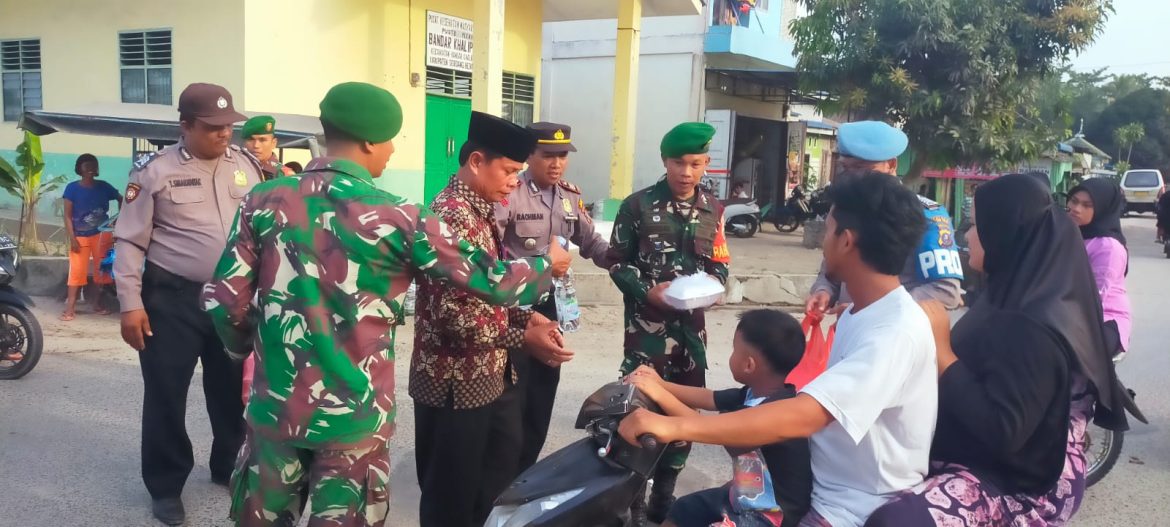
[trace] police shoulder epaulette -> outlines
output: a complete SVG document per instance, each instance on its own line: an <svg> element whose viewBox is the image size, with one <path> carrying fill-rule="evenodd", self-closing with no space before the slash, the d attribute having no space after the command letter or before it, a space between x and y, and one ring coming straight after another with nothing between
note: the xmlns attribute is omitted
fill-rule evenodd
<svg viewBox="0 0 1170 527"><path fill-rule="evenodd" d="M558 181L558 185L563 189L569 192L577 194L582 194L581 189L577 186L569 182L562 179Z"/></svg>
<svg viewBox="0 0 1170 527"><path fill-rule="evenodd" d="M134 161L133 165L135 170L139 171L144 169L164 152L160 151L155 151L157 152L152 152L139 156L137 160Z"/></svg>
<svg viewBox="0 0 1170 527"><path fill-rule="evenodd" d="M921 196L917 196L919 200L926 210L938 210L941 206L937 202Z"/></svg>
<svg viewBox="0 0 1170 527"><path fill-rule="evenodd" d="M248 150L242 148L235 144L231 144L229 149L236 151L251 163L258 171L263 172L262 168L263 166L260 160L256 157Z"/></svg>

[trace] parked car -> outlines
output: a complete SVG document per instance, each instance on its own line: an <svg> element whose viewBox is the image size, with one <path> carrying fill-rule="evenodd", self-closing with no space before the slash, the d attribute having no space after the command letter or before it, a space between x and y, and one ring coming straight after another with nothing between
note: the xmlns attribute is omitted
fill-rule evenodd
<svg viewBox="0 0 1170 527"><path fill-rule="evenodd" d="M1136 212L1156 212L1156 203L1165 190L1165 186L1161 171L1154 169L1128 170L1122 177L1120 185L1123 190L1127 204L1125 209L1125 213Z"/></svg>

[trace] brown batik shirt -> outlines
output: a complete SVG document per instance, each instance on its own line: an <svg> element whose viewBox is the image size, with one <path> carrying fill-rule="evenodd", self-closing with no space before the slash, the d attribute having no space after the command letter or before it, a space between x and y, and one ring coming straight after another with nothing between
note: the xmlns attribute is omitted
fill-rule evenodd
<svg viewBox="0 0 1170 527"><path fill-rule="evenodd" d="M531 311L490 305L444 279L420 277L417 290L415 341L409 379L409 393L418 405L459 409L479 408L493 402L503 393L506 383L517 380L508 362L509 351L519 349L523 343L524 329L531 315ZM501 256L501 244L495 229L493 206L453 176L447 187L436 196L431 205L432 210L449 225L454 235L462 237L471 244L497 257Z"/></svg>

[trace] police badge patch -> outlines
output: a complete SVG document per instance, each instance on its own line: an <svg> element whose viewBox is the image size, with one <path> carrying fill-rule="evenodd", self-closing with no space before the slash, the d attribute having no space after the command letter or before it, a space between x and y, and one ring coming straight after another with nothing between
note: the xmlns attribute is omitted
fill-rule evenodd
<svg viewBox="0 0 1170 527"><path fill-rule="evenodd" d="M125 193L125 197L126 203L130 203L134 201L139 195L141 187L135 183L130 183L127 187Z"/></svg>

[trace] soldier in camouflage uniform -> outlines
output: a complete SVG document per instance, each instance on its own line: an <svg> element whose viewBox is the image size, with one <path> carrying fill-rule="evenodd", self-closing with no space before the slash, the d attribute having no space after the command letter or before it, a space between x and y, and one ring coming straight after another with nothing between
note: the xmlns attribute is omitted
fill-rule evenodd
<svg viewBox="0 0 1170 527"><path fill-rule="evenodd" d="M272 116L260 115L247 120L241 130L241 136L243 140L243 146L247 150L261 162L264 178L266 180L294 174L293 170L282 165L275 153L278 143L275 133L275 120Z"/></svg>
<svg viewBox="0 0 1170 527"><path fill-rule="evenodd" d="M684 123L670 131L661 142L661 153L667 172L663 180L628 197L621 205L614 224L608 258L612 262L611 277L624 296L625 314L625 359L621 366L622 375L628 375L643 364L653 366L664 379L683 385L704 386L707 362L704 310L677 311L664 303L663 294L672 279L703 271L723 282L727 280L730 257L723 233L723 207L715 197L697 188L710 158L706 153L715 129L704 123ZM673 500L673 487L690 450L690 444L670 446L656 473L648 510L642 499L636 500L632 512L635 525L648 519L661 524Z"/></svg>
<svg viewBox="0 0 1170 527"><path fill-rule="evenodd" d="M300 176L280 178L258 185L242 204L214 278L204 289L203 300L229 353L240 358L255 351L256 372L246 416L250 428L231 480L231 517L241 526L295 525L304 505L302 494L307 487L311 502L311 526L387 526L390 468L388 445L395 417L393 345L396 327L404 320L402 301L413 278L421 274L443 279L495 304L535 303L551 282L549 258L535 258L505 263L451 235L449 228L428 210L376 188L372 178L383 171L394 148L391 140L401 128L401 107L389 92L365 83L343 83L331 89L319 106L330 157L314 160ZM568 260L563 251L552 256L553 260Z"/></svg>

